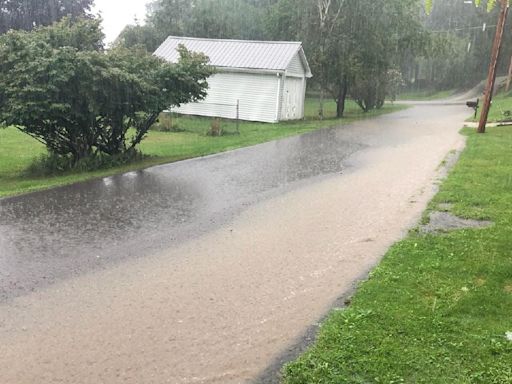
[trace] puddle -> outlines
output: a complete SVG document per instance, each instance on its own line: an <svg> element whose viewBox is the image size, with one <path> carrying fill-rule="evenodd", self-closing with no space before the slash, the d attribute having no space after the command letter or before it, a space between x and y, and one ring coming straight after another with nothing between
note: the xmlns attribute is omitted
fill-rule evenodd
<svg viewBox="0 0 512 384"><path fill-rule="evenodd" d="M447 212L441 212L435 211L430 214L430 218L429 223L420 227L420 232L425 233L431 233L451 231L455 230L473 228L485 228L491 226L493 223L490 221L484 221L468 219L464 219Z"/></svg>

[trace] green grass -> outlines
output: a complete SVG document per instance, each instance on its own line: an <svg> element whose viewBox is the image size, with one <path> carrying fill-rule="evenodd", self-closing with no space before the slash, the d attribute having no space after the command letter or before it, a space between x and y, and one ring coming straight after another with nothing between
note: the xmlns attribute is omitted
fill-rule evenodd
<svg viewBox="0 0 512 384"><path fill-rule="evenodd" d="M0 197L26 193L48 188L143 168L159 164L212 154L299 134L325 127L346 124L359 119L372 117L398 110L404 107L386 105L383 109L364 114L354 102L347 102L346 118L334 120L336 107L334 102L330 101L325 104L325 115L328 119L321 121L317 120L318 106L316 99L308 99L306 106L306 121L301 121L270 124L241 122L240 127L240 135L229 134L221 137L210 137L206 135L212 120L207 118L181 117L176 119L177 126L185 132L161 132L151 131L141 146L141 150L148 156L141 162L111 169L82 173L68 173L53 177L36 177L28 175L26 169L39 157L45 153L44 147L35 140L13 128L0 129ZM223 128L228 132L235 132L235 123L228 121L223 121Z"/></svg>
<svg viewBox="0 0 512 384"><path fill-rule="evenodd" d="M404 100L425 101L436 100L441 99L445 99L449 97L454 95L455 91L453 90L446 90L442 91L407 91L402 93L398 95L397 100Z"/></svg>
<svg viewBox="0 0 512 384"><path fill-rule="evenodd" d="M506 340L505 334L512 330L512 196L512 128L491 128L486 135L478 135L469 130L464 131L468 136L468 146L458 163L430 205L429 210L435 209L439 203L453 203L453 213L465 217L491 220L496 224L486 229L466 229L443 234L423 236L414 231L404 240L394 245L366 282L362 283L349 308L333 312L322 327L317 343L299 359L286 367L284 384L343 383L407 383L450 384L463 383L502 384L512 383L512 342Z"/></svg>
<svg viewBox="0 0 512 384"><path fill-rule="evenodd" d="M493 98L491 109L489 110L488 122L512 121L512 94L499 94ZM479 110L478 116L475 120L473 117L470 121L479 121L480 118L481 108ZM482 104L482 100L480 100L480 107Z"/></svg>

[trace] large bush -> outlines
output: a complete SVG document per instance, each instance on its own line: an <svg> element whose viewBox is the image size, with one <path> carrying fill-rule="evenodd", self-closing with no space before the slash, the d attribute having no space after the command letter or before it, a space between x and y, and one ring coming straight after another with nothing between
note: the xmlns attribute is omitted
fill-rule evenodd
<svg viewBox="0 0 512 384"><path fill-rule="evenodd" d="M53 26L37 29L32 32L12 31L0 37L0 122L14 126L45 144L51 153L70 158L75 162L99 152L111 155L121 154L133 150L144 138L149 128L166 108L205 98L207 87L206 79L212 74L205 56L188 52L185 48L180 48L181 59L178 64L170 64L141 50L118 49L103 51L102 36L98 20L83 20L76 22L65 19Z"/></svg>

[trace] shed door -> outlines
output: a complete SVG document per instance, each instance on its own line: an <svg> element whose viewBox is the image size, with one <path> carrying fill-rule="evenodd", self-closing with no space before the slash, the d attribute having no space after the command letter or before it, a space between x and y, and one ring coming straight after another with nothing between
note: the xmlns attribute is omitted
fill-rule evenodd
<svg viewBox="0 0 512 384"><path fill-rule="evenodd" d="M289 120L296 120L302 118L303 105L303 80L299 78L288 77L286 78L283 102L284 102L284 119Z"/></svg>

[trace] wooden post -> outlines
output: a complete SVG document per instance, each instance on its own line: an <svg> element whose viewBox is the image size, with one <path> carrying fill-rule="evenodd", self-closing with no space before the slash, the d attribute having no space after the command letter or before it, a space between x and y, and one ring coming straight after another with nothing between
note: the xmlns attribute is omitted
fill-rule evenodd
<svg viewBox="0 0 512 384"><path fill-rule="evenodd" d="M484 102L482 108L481 116L478 129L478 133L485 133L488 116L492 100L496 78L497 67L503 39L504 29L509 9L508 0L501 0L501 9L495 37L493 45L486 88L485 87Z"/></svg>
<svg viewBox="0 0 512 384"><path fill-rule="evenodd" d="M170 124L170 126L171 132L174 128L173 120L172 111L172 107L170 107L169 110Z"/></svg>
<svg viewBox="0 0 512 384"><path fill-rule="evenodd" d="M508 74L506 86L506 92L508 93L510 89L510 87L512 80L512 57L511 55L511 60L510 62Z"/></svg>
<svg viewBox="0 0 512 384"><path fill-rule="evenodd" d="M240 101L241 100L237 99L236 112L236 126L237 134L240 134L239 128L240 110Z"/></svg>

